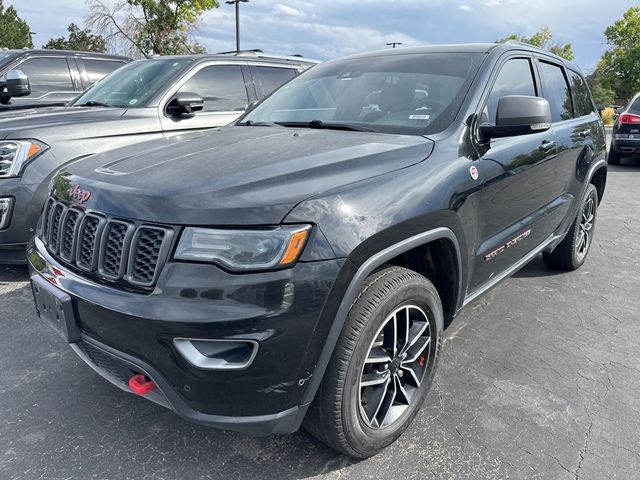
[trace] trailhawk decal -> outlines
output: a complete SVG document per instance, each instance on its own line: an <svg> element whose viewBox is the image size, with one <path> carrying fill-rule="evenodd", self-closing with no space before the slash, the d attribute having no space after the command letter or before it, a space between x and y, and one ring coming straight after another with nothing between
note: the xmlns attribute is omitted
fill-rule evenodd
<svg viewBox="0 0 640 480"><path fill-rule="evenodd" d="M484 256L484 261L489 261L493 259L497 256L518 243L527 237L532 233L530 228L516 237L510 240L493 251Z"/></svg>

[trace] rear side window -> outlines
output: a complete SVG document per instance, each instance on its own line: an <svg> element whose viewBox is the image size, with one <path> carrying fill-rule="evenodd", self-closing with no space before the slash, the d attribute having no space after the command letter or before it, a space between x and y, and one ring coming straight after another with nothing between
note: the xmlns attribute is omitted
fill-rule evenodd
<svg viewBox="0 0 640 480"><path fill-rule="evenodd" d="M569 73L571 84L571 89L573 93L574 109L574 113L576 117L591 114L594 110L590 94L585 82L579 74L570 70Z"/></svg>
<svg viewBox="0 0 640 480"><path fill-rule="evenodd" d="M187 92L196 93L204 98L205 102L203 112L219 112L242 111L246 109L248 102L248 98L242 71L240 65L216 65L203 68L199 71L180 88L180 92Z"/></svg>
<svg viewBox="0 0 640 480"><path fill-rule="evenodd" d="M92 59L83 59L88 78L89 84L93 84L118 68L125 64L122 62Z"/></svg>
<svg viewBox="0 0 640 480"><path fill-rule="evenodd" d="M629 108L629 111L636 113L640 113L640 97L638 97L632 102Z"/></svg>
<svg viewBox="0 0 640 480"><path fill-rule="evenodd" d="M15 68L24 72L29 78L32 97L39 97L48 92L60 92L73 91L74 89L71 76L67 62L65 58L49 57L39 57L28 59Z"/></svg>
<svg viewBox="0 0 640 480"><path fill-rule="evenodd" d="M541 79L544 97L548 100L550 104L551 116L552 122L558 122L564 120L572 119L572 104L569 87L562 67L557 65L541 61L539 62Z"/></svg>
<svg viewBox="0 0 640 480"><path fill-rule="evenodd" d="M255 70L263 88L264 96L268 95L288 81L295 77L297 75L297 71L291 68L275 67L270 67L256 66Z"/></svg>
<svg viewBox="0 0 640 480"><path fill-rule="evenodd" d="M535 96L536 92L535 85L532 73L531 63L529 59L521 58L515 58L507 61L502 67L492 88L487 104L487 109L484 113L488 116L487 120L494 125L496 121L497 106L500 98L511 95L520 95Z"/></svg>

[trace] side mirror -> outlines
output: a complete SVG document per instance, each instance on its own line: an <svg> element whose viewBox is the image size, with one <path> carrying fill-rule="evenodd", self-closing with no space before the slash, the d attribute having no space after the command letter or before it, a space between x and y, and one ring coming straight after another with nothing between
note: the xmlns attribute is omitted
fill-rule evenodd
<svg viewBox="0 0 640 480"><path fill-rule="evenodd" d="M11 70L0 78L0 104L6 105L10 104L11 97L20 97L30 95L31 91L28 77L20 70Z"/></svg>
<svg viewBox="0 0 640 480"><path fill-rule="evenodd" d="M28 76L20 70L10 70L6 75L6 84L7 92L8 96L13 97L18 97L27 96L31 94L30 84Z"/></svg>
<svg viewBox="0 0 640 480"><path fill-rule="evenodd" d="M166 108L167 113L172 116L192 116L197 112L203 110L205 101L201 96L196 93L188 92L179 92L170 100Z"/></svg>
<svg viewBox="0 0 640 480"><path fill-rule="evenodd" d="M513 95L500 98L497 108L496 125L484 124L480 125L479 129L481 137L486 140L497 138L531 134L545 131L549 129L551 125L551 116L549 103L546 99L538 97Z"/></svg>

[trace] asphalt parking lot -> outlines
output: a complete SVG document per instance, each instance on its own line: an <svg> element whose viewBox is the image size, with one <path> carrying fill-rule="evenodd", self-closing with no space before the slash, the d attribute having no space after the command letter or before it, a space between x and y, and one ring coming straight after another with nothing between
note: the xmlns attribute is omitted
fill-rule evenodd
<svg viewBox="0 0 640 480"><path fill-rule="evenodd" d="M161 407L118 390L85 366L51 329L41 324L34 313L26 268L0 267L0 479L299 479L389 479L468 478L623 479L640 478L640 242L640 161L625 161L621 167L611 167L605 197L600 208L595 240L585 266L573 274L548 271L540 257L467 309L447 328L444 352L432 391L415 422L398 442L374 458L354 463L320 444L304 432L272 438L254 438L189 424Z"/></svg>

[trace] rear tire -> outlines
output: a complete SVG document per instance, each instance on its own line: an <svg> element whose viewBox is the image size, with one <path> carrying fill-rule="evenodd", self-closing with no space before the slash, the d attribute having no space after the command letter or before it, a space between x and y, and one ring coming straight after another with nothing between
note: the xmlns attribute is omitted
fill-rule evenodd
<svg viewBox="0 0 640 480"><path fill-rule="evenodd" d="M576 217L571 228L561 243L556 246L554 250L548 253L543 253L543 257L546 264L552 268L568 271L572 271L581 267L585 260L592 243L595 226L598 203L598 196L597 191L594 185L590 183L581 203Z"/></svg>
<svg viewBox="0 0 640 480"><path fill-rule="evenodd" d="M405 268L389 267L374 273L365 282L349 313L342 332L317 394L304 421L304 427L314 436L337 451L356 458L367 458L377 453L396 440L410 424L422 405L434 376L440 348L443 325L442 305L436 289L425 277Z"/></svg>
<svg viewBox="0 0 640 480"><path fill-rule="evenodd" d="M614 147L610 147L608 155L608 164L613 165L620 165L621 161L621 155L612 148Z"/></svg>

